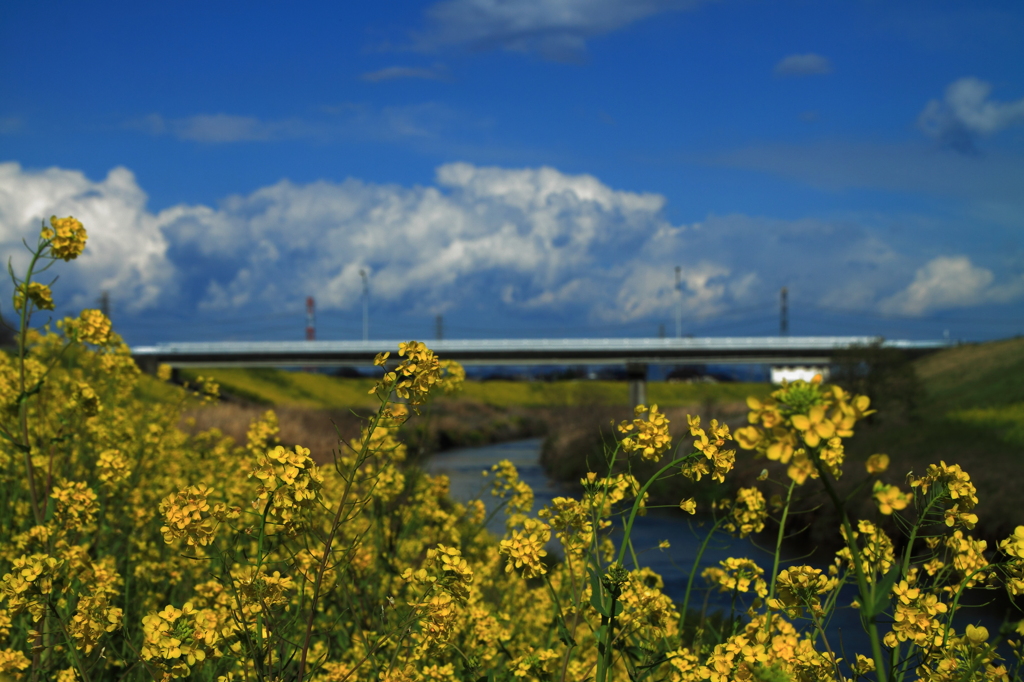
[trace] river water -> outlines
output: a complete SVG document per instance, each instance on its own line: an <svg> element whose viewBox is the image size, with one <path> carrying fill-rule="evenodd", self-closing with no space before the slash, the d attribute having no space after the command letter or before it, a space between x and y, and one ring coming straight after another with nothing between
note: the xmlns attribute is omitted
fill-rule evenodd
<svg viewBox="0 0 1024 682"><path fill-rule="evenodd" d="M559 496L579 497L579 490L547 477L539 461L542 439L530 439L480 447L453 450L432 455L425 467L431 474L444 474L449 477L451 498L463 502L480 498L490 512L499 501L489 493L492 478L481 473L502 460L508 459L517 467L520 478L533 488L535 498L533 514ZM699 517L688 517L674 510L653 510L635 520L632 533L633 543L640 564L657 572L664 581L664 593L678 603L683 601L689 574L700 546L712 525ZM706 567L712 566L729 557L752 559L770 575L774 551L774 537L738 539L723 533L716 533L705 550L698 568L690 607L727 612L733 607L730 595L709 591L700 574ZM869 654L869 645L856 610L847 606L836 609L825 629L832 644L840 641L851 658L853 652ZM825 570L835 555L812 548L788 546L783 547L782 567L794 564L809 564ZM965 623L983 623L994 636L1002 616L991 610L969 609L957 618L957 629L961 631ZM487 528L499 538L505 533L505 515L498 513ZM857 595L853 585L846 585L838 603L848 605ZM561 554L557 541L552 539L547 548L552 555ZM666 539L671 546L661 550L658 543ZM743 611L747 607L741 603L736 605ZM621 537L621 525L617 536L616 544ZM627 568L632 568L631 561L627 559Z"/></svg>
<svg viewBox="0 0 1024 682"><path fill-rule="evenodd" d="M432 455L425 468L432 474L444 474L449 477L451 498L462 502L480 498L491 512L499 500L490 494L491 476L485 477L481 473L505 458L515 464L521 479L533 489L535 497L533 514L559 496L579 496L579 490L548 477L539 462L541 439L530 439L480 447L454 450ZM653 570L663 578L665 594L680 604L683 600L689 575L700 547L712 524L698 517L691 518L673 510L652 509L635 520L632 532L633 546L640 564ZM744 557L752 559L770 573L774 550L759 546L755 540L734 538L722 532L715 534L702 555L690 604L699 609L706 598L709 610L727 610L731 608L731 595L708 591L699 573L729 557ZM499 538L505 533L505 516L499 512L489 523L488 529ZM855 613L849 611L850 618L837 614L843 622L844 630L859 624ZM785 566L799 556L798 550L788 547L783 552ZM557 540L552 539L547 548L550 554L561 554ZM621 523L613 537L617 544L621 536ZM658 548L664 539L670 543L668 548ZM627 558L627 568L633 568L631 560ZM774 538L762 538L766 541L774 543Z"/></svg>

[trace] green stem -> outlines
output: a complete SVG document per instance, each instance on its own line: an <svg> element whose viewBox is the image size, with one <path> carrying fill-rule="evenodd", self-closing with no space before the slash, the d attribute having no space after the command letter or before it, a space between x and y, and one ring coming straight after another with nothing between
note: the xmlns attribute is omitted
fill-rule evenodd
<svg viewBox="0 0 1024 682"><path fill-rule="evenodd" d="M888 678L876 621L872 612L875 600L874 589L869 586L861 564L860 554L850 521L843 502L839 497L829 479L830 474L821 463L817 451L809 454L827 493L841 517L851 554L860 593L860 610L862 618L867 627L878 678L878 682L887 682Z"/></svg>
<svg viewBox="0 0 1024 682"><path fill-rule="evenodd" d="M68 632L60 615L52 601L49 605L58 623L63 634L75 666L82 678L83 682L90 682L87 672L79 657L77 648L75 642Z"/></svg>
<svg viewBox="0 0 1024 682"><path fill-rule="evenodd" d="M658 478L672 468L683 463L695 455L701 453L694 453L681 458L674 459L651 476L636 495L628 520L625 526L623 542L620 546L616 564L623 565L624 558L634 521L638 513L646 492Z"/></svg>
<svg viewBox="0 0 1024 682"><path fill-rule="evenodd" d="M366 437L352 467L351 474L347 477L344 489L331 525L331 530L324 545L323 554L319 563L308 615L298 670L297 682L302 682L305 674L307 657L322 583L329 562L329 558L334 541L341 525L343 513L346 507L359 466L366 460L372 436L390 400L393 384L387 386L381 406L369 425Z"/></svg>
<svg viewBox="0 0 1024 682"><path fill-rule="evenodd" d="M34 466L31 460L31 446L28 427L28 408L26 392L26 377L25 366L28 326L31 317L30 308L31 302L28 296L28 290L35 267L42 254L45 245L41 243L34 253L22 284L23 302L20 313L19 348L19 420L22 432L20 446L24 453L28 478L31 504L37 525L43 525L44 517L40 508L37 497Z"/></svg>
<svg viewBox="0 0 1024 682"><path fill-rule="evenodd" d="M777 536L772 571L769 583L769 589L768 600L774 599L775 585L778 573L781 555L781 546L784 536L786 524L791 503L792 495L797 481L791 479L787 494L786 500L781 519ZM765 633L770 632L773 616L773 612L769 610L766 618Z"/></svg>
<svg viewBox="0 0 1024 682"><path fill-rule="evenodd" d="M660 469L644 484L636 495L628 520L625 526L623 539L620 546L616 564L622 566L631 535L632 527L646 492L658 478L672 468L683 463L693 454L685 457L674 459ZM615 616L614 612L616 600L615 594L612 592L610 615L603 618L602 626L607 625L607 630L601 635L604 640L604 651L598 662L597 677L597 682L607 682L611 664L611 646L614 632Z"/></svg>
<svg viewBox="0 0 1024 682"><path fill-rule="evenodd" d="M684 624L688 612L694 579L699 568L700 562L708 544L720 525L724 522L724 518L717 520L702 542L695 557L693 566L689 574L681 615Z"/></svg>

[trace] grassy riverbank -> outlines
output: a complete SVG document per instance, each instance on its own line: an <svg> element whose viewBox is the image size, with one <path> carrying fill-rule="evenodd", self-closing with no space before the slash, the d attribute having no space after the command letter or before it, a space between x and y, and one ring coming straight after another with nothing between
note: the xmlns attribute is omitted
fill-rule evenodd
<svg viewBox="0 0 1024 682"><path fill-rule="evenodd" d="M1016 525L1024 524L1024 510L1016 490L1024 467L1024 373L1024 338L959 346L902 364L890 357L883 371L854 380L855 388L869 394L882 410L859 426L855 436L847 441L845 476L839 483L840 492L850 492L863 480L863 464L872 453L888 453L893 460L886 482L906 487L905 478L908 471L921 475L932 462L958 463L969 473L979 492L978 514L982 519L974 533L990 543L1011 533ZM598 410L580 410L554 425L544 446L543 463L551 475L572 482L602 462L603 443L611 443L616 433L610 422L630 417L628 410L609 407ZM758 474L767 466L776 480L785 480L784 468L739 451L735 470L723 485L692 484L677 477L651 490L654 503L672 504L691 496L706 504L741 487L755 485ZM685 437L686 413L719 418L734 426L746 424L746 407L740 403L721 402L667 410L674 438ZM838 544L837 520L818 496L804 500L800 523L806 526L806 538L817 544ZM869 495L863 494L852 512L863 519L878 516ZM649 463L637 462L632 470L640 479L654 470Z"/></svg>
<svg viewBox="0 0 1024 682"><path fill-rule="evenodd" d="M599 434L592 418L600 414L600 421L631 416L626 382L599 381L527 382L510 381L467 381L458 396L437 399L420 418L411 421L403 436L414 454L560 433L574 426ZM375 408L375 399L367 394L375 382L370 379L335 377L327 374L265 369L232 369L185 370L181 377L193 382L200 374L217 381L228 401L216 405L193 409L187 415L196 421L190 429L199 430L215 427L241 443L251 420L272 406L279 417L283 441L308 446L318 461L329 461L340 432L346 440L358 432L360 418ZM649 401L668 407L688 406L689 411L737 410L747 395L765 396L768 391L767 385L735 383L697 384L653 382L647 385Z"/></svg>

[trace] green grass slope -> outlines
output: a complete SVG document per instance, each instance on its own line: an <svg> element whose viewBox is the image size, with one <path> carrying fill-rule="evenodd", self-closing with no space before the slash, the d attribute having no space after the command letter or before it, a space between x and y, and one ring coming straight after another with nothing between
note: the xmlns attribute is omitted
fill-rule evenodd
<svg viewBox="0 0 1024 682"><path fill-rule="evenodd" d="M1024 337L979 344L968 344L945 350L923 357L915 363L918 376L928 393L929 402L938 409L948 410L999 407L1024 402Z"/></svg>
<svg viewBox="0 0 1024 682"><path fill-rule="evenodd" d="M333 409L375 407L376 402L368 393L374 384L372 379L339 378L324 374L297 372L263 368L257 369L232 368L225 369L187 370L184 378L193 380L201 375L213 378L226 392L259 404L296 406ZM548 407L598 405L626 405L628 401L628 386L626 382L595 381L529 382L499 381L478 382L468 381L456 400L476 402L497 407ZM770 390L766 384L741 383L697 384L649 382L647 388L649 402L665 407L714 403L719 404L743 401L749 395L765 396Z"/></svg>
<svg viewBox="0 0 1024 682"><path fill-rule="evenodd" d="M1024 524L1024 507L1020 506L1017 490L1024 478L1024 338L978 344L971 344L943 350L916 360L913 365L919 383L913 410L902 416L878 415L857 432L847 448L848 467L875 452L885 452L893 458L890 483L903 484L902 479L908 470L921 475L929 465L941 461L960 464L977 487L980 500L977 512L982 519L974 533L991 541L1004 537L1017 525Z"/></svg>
<svg viewBox="0 0 1024 682"><path fill-rule="evenodd" d="M916 362L916 369L927 396L924 408L934 417L942 417L956 424L995 434L1007 443L1024 447L1024 337L994 342L964 345L927 356Z"/></svg>

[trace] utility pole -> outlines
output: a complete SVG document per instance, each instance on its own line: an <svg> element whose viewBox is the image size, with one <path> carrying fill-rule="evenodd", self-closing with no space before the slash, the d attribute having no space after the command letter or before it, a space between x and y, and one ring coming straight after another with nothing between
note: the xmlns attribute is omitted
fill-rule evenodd
<svg viewBox="0 0 1024 682"><path fill-rule="evenodd" d="M788 291L786 287L782 287L780 294L780 336L788 336L789 331L788 318Z"/></svg>
<svg viewBox="0 0 1024 682"><path fill-rule="evenodd" d="M676 338L682 338L682 294L681 271L681 266L675 266L676 283L675 287L676 291Z"/></svg>
<svg viewBox="0 0 1024 682"><path fill-rule="evenodd" d="M364 342L368 341L369 320L368 315L368 300L369 296L368 283L368 276L365 269L361 269L360 274L363 285L363 291L362 295L363 299L363 340Z"/></svg>
<svg viewBox="0 0 1024 682"><path fill-rule="evenodd" d="M435 320L435 324L436 340L441 341L443 338L443 315L438 314Z"/></svg>
<svg viewBox="0 0 1024 682"><path fill-rule="evenodd" d="M315 314L315 304L314 297L308 296L306 299L306 340L311 341L316 339Z"/></svg>
<svg viewBox="0 0 1024 682"><path fill-rule="evenodd" d="M103 315L109 319L110 315L110 303L109 292L104 290L101 294L99 301L100 310L103 314Z"/></svg>

